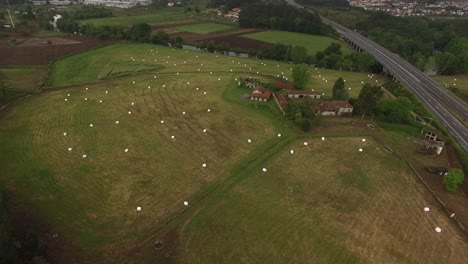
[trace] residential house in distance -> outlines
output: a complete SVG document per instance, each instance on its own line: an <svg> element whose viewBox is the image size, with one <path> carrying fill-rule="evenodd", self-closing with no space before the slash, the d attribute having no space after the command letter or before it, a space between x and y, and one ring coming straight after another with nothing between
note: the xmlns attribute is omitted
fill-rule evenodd
<svg viewBox="0 0 468 264"><path fill-rule="evenodd" d="M241 10L240 8L233 8L225 14L224 17L229 19L234 22L237 22L239 18L239 14Z"/></svg>
<svg viewBox="0 0 468 264"><path fill-rule="evenodd" d="M257 86L252 93L250 98L251 100L267 102L271 96L271 91L261 86Z"/></svg>
<svg viewBox="0 0 468 264"><path fill-rule="evenodd" d="M83 4L88 5L99 5L109 7L126 8L130 8L139 5L147 5L151 4L151 0L83 0Z"/></svg>
<svg viewBox="0 0 468 264"><path fill-rule="evenodd" d="M254 89L258 86L260 85L260 80L249 77L250 78L239 78L239 85L243 84L249 88Z"/></svg>
<svg viewBox="0 0 468 264"><path fill-rule="evenodd" d="M319 114L325 116L345 116L343 115L351 116L353 111L353 106L349 103L345 101L322 101L314 103L313 107L312 107L315 113L315 114Z"/></svg>
<svg viewBox="0 0 468 264"><path fill-rule="evenodd" d="M320 92L312 91L294 90L285 90L286 94L288 98L307 98L320 99L321 94Z"/></svg>

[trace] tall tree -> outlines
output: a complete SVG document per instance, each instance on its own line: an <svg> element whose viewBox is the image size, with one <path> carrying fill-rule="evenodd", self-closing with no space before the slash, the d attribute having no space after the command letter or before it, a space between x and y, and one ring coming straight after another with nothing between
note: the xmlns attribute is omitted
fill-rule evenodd
<svg viewBox="0 0 468 264"><path fill-rule="evenodd" d="M347 101L349 98L349 94L345 87L345 83L343 79L344 78L339 77L335 82L332 92L333 96L333 99L338 100Z"/></svg>
<svg viewBox="0 0 468 264"><path fill-rule="evenodd" d="M377 102L377 101L381 99L383 95L383 92L380 87L376 86L373 86L368 83L366 83L362 88L359 94L359 96L357 102L359 108L363 115L362 114L362 119L364 118L365 114L369 114L374 112L376 108Z"/></svg>
<svg viewBox="0 0 468 264"><path fill-rule="evenodd" d="M305 89L305 88L310 80L310 75L309 68L305 65L295 65L292 70L293 84L295 89L301 90Z"/></svg>
<svg viewBox="0 0 468 264"><path fill-rule="evenodd" d="M304 63L307 57L307 51L305 47L301 46L294 46L291 53L291 57L293 62L297 64L300 63Z"/></svg>
<svg viewBox="0 0 468 264"><path fill-rule="evenodd" d="M363 71L367 71L369 70L371 66L375 64L375 58L370 54L366 52L362 52L364 53L359 53L355 55L353 62L354 64L354 68L355 68L362 72Z"/></svg>
<svg viewBox="0 0 468 264"><path fill-rule="evenodd" d="M410 113L413 109L413 104L409 98L401 96L395 99L382 100L377 103L376 109L378 117L382 120L386 122L395 123L410 123L412 119Z"/></svg>
<svg viewBox="0 0 468 264"><path fill-rule="evenodd" d="M142 41L149 40L149 39L151 32L151 27L149 24L145 23L136 23L138 24L134 24L130 29L128 33L129 39L136 41Z"/></svg>
<svg viewBox="0 0 468 264"><path fill-rule="evenodd" d="M341 46L340 44L336 43L332 43L325 49L324 53L327 55L335 54L338 55L342 55Z"/></svg>

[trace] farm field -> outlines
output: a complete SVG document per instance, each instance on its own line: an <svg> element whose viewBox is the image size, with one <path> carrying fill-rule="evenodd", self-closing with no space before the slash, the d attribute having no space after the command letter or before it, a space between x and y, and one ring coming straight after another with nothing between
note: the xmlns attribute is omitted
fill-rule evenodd
<svg viewBox="0 0 468 264"><path fill-rule="evenodd" d="M428 213L423 213L423 207L433 203L433 197L417 182L409 169L397 159L386 154L371 138L362 143L360 137L328 138L324 141L317 138L307 138L295 141L263 164L248 172L246 179L219 197L219 201L208 209L203 210L182 229L181 258L188 263L309 263L312 258L317 263L462 263L468 258L468 246L459 232L441 210L435 208ZM433 232L436 226L442 226L443 233ZM358 148L363 148L363 153L358 152ZM262 167L268 169L264 173Z"/></svg>
<svg viewBox="0 0 468 264"><path fill-rule="evenodd" d="M318 52L324 51L331 43L337 43L341 44L343 54L349 54L353 52L351 48L344 42L333 39L329 37L323 36L305 34L292 32L278 31L265 31L256 33L244 35L242 36L249 38L274 44L279 43L287 45L293 45L302 46L306 48L309 55L314 55Z"/></svg>
<svg viewBox="0 0 468 264"><path fill-rule="evenodd" d="M138 23L146 23L152 26L162 25L166 24L170 24L176 22L183 22L195 21L188 16L184 14L182 9L169 10L165 10L159 11L153 14L130 16L122 16L101 18L93 19L81 20L80 23L83 24L93 24L96 26L101 26L105 25L114 26L131 26Z"/></svg>
<svg viewBox="0 0 468 264"><path fill-rule="evenodd" d="M159 75L157 79L146 75L50 92L37 97L26 98L16 105L23 111L9 113L1 118L0 139L3 153L9 153L9 158L1 161L0 168L1 182L10 188L18 190L15 194L40 212L55 227L55 231L87 253L83 255L84 259L93 260L103 253L109 254L116 249L124 250L147 238L148 234L185 210L183 201L194 202L220 182L228 177L230 168L281 131L259 113L251 112L240 106L227 103L222 99L224 88L233 80L226 74L209 79L207 74L186 74L182 77L175 74ZM135 211L138 206L144 209L140 212Z"/></svg>
<svg viewBox="0 0 468 264"><path fill-rule="evenodd" d="M236 78L250 76L273 82L278 75L291 76L291 64L188 51L146 44L119 43L67 57L55 63L48 81L50 87L66 87L19 100L0 113L0 146L7 155L0 160L0 182L24 204L37 210L37 214L47 220L53 228L46 235L58 248L54 263L163 263L169 261L191 263L286 263L307 263L311 259L327 263L419 262L458 263L467 257L468 247L456 228L438 207L402 161L383 152L367 130L351 129L322 135L314 126L310 134L299 132L280 115L273 99L263 105L239 98L250 90L237 87ZM362 82L384 81L381 76L311 68L312 82L309 88L322 91L329 96L335 79L341 76L351 88L350 94L356 97ZM163 250L155 251L154 244L158 239L166 243ZM431 213L422 213L423 206L431 206ZM443 233L434 233L434 226L442 227ZM51 234L59 234L55 241Z"/></svg>
<svg viewBox="0 0 468 264"><path fill-rule="evenodd" d="M56 87L96 82L113 70L121 73L130 75L141 73L138 69L158 69L160 74L186 74L190 73L217 74L228 74L233 79L240 76L276 77L282 75L291 80L291 64L271 61L215 55L203 52L194 52L140 44L115 44L106 47L75 55L56 63L48 81L48 86ZM386 77L379 75L371 75L364 73L349 72L316 68L311 68L312 77L308 88L325 93L325 96L330 96L335 80L340 77L345 78L350 96L357 97L361 88L364 83L380 84L384 81ZM157 53L147 51L156 48L158 49ZM151 76L150 72L146 72L146 77ZM71 67L74 71L68 71Z"/></svg>
<svg viewBox="0 0 468 264"><path fill-rule="evenodd" d="M213 23L202 23L200 24L186 25L172 28L176 31L181 32L187 32L199 34L207 34L219 31L227 30L235 27L232 25L221 24Z"/></svg>
<svg viewBox="0 0 468 264"><path fill-rule="evenodd" d="M34 67L0 67L0 78L3 82L7 88L18 90L22 90L26 91L37 90L45 77L47 73L47 68L39 66Z"/></svg>

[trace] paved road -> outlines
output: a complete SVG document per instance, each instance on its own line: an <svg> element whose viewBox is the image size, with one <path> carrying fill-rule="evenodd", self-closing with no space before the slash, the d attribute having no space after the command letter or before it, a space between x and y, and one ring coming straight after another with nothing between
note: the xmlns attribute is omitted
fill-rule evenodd
<svg viewBox="0 0 468 264"><path fill-rule="evenodd" d="M378 44L366 38L360 34L338 24L332 21L322 17L323 22L330 25L336 29L342 36L356 44L361 48L372 54L393 76L410 88L433 113L441 122L467 153L468 151L468 128L453 115L446 107L449 107L461 117L468 121L468 108L467 104L451 93L440 86L432 79L404 60L397 55L389 51ZM293 0L285 0L290 4L297 7L299 5Z"/></svg>

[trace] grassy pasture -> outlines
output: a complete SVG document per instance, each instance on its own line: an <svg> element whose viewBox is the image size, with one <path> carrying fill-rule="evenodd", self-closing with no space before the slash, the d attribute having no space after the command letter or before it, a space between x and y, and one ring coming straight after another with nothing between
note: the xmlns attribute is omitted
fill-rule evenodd
<svg viewBox="0 0 468 264"><path fill-rule="evenodd" d="M219 31L221 31L234 28L234 26L232 25L213 23L203 23L199 24L187 25L175 27L173 28L175 31L182 32L188 32L200 34L207 34Z"/></svg>
<svg viewBox="0 0 468 264"><path fill-rule="evenodd" d="M101 76L105 75L116 65L120 68L124 68L127 75L142 73L138 67L129 66L141 63L147 68L155 67L157 69L164 67L159 74L174 74L201 73L210 75L227 74L233 79L239 76L249 77L264 76L274 77L283 75L291 81L291 64L272 61L230 57L201 52L186 51L151 45L141 44L116 44L69 57L56 63L48 81L49 86L64 86L97 82ZM335 80L340 77L344 77L349 92L352 97L357 97L362 86L362 82L376 84L382 83L385 77L376 74L372 78L366 73L361 73L311 68L312 77L308 88L325 93L325 96L330 96ZM150 72L145 73L152 76Z"/></svg>
<svg viewBox="0 0 468 264"><path fill-rule="evenodd" d="M141 243L170 222L181 228L180 259L190 263L288 262L305 263L315 258L318 262L405 262L424 260L455 263L468 253L457 231L435 206L429 214L423 214L421 208L433 202L416 182L404 164L383 153L370 138L365 144L357 137L328 138L323 142L307 134L308 148L294 138L306 136L288 128L272 100L265 104L239 100L240 95L250 90L237 88L234 79L240 76L258 76L264 79L283 73L289 78L291 65L269 61L236 58L200 52L192 52L145 44L127 44L121 43L71 56L57 62L53 68L49 82L55 86L75 86L26 98L13 104L13 110L1 112L0 139L1 153L9 153L0 159L0 180L18 199L34 208L54 225L54 230L82 250L84 259L94 263L154 263L154 250L151 243L146 244L151 254L130 254L128 250ZM349 85L358 85L368 75L311 68L313 79L312 87L323 85L324 92L330 94L335 77L343 76ZM434 225L442 226L444 232L435 236ZM191 213L195 216L185 223L184 215ZM183 207L184 200L190 201L190 208ZM356 152L361 145L366 150L362 153ZM330 81L317 80L319 74ZM267 167L268 173L261 173L261 167ZM294 155L289 154L290 148L296 151ZM143 207L141 212L136 211L137 206Z"/></svg>
<svg viewBox="0 0 468 264"><path fill-rule="evenodd" d="M173 217L184 211L183 200L193 201L211 189L217 182L225 180L231 167L238 163L246 155L274 136L277 131L272 123L260 114L248 111L243 107L226 103L222 98L223 89L231 80L225 75L218 75L222 81L199 74L189 74L179 77L175 75L159 75L157 79L144 75L115 82L106 82L82 87L50 92L41 96L24 99L15 106L22 110L9 112L3 118L0 130L0 142L3 153L10 153L0 161L1 182L15 191L16 195L41 212L60 233L72 239L74 243L87 252L86 257L101 259L98 255L107 250L123 249L142 241L152 232ZM142 212L136 213L136 206L142 206ZM207 168L202 167L203 162L207 164ZM253 141L247 144L248 137ZM82 154L88 154L84 160Z"/></svg>
<svg viewBox="0 0 468 264"><path fill-rule="evenodd" d="M31 66L29 67L0 67L0 78L7 88L11 88L11 89L28 91L33 90L37 90L41 84L47 72L47 68L39 66Z"/></svg>
<svg viewBox="0 0 468 264"><path fill-rule="evenodd" d="M308 146L304 146L303 141L296 141L280 150L277 155L250 171L246 171L246 179L219 197L219 201L201 212L183 229L181 251L183 260L188 263L304 263L356 263L389 263L442 262L461 263L468 258L467 246L457 228L437 207L431 206L434 201L402 162L385 154L373 140L369 139L363 143L359 137L328 138L324 141L307 138ZM434 231L435 226L441 226L444 231L439 234ZM422 208L429 205L431 213L424 213ZM266 173L261 171L262 166L268 169ZM362 146L364 153L357 152ZM296 152L291 156L290 148Z"/></svg>
<svg viewBox="0 0 468 264"><path fill-rule="evenodd" d="M130 26L134 24L141 23L146 23L153 26L160 25L168 24L176 22L189 21L194 21L190 17L184 14L182 9L176 8L178 9L164 9L160 11L156 12L152 14L129 16L121 16L101 18L93 19L81 20L80 23L82 24L86 24L88 23L93 24L96 26L102 26L104 25L115 26L119 25L124 26Z"/></svg>
<svg viewBox="0 0 468 264"><path fill-rule="evenodd" d="M309 55L315 55L316 52L323 51L332 43L338 43L342 46L342 50L343 54L349 54L353 52L351 48L344 42L333 39L329 37L323 36L305 34L292 32L280 31L265 31L244 35L242 36L249 38L270 43L274 44L279 43L287 45L304 46L307 50Z"/></svg>

